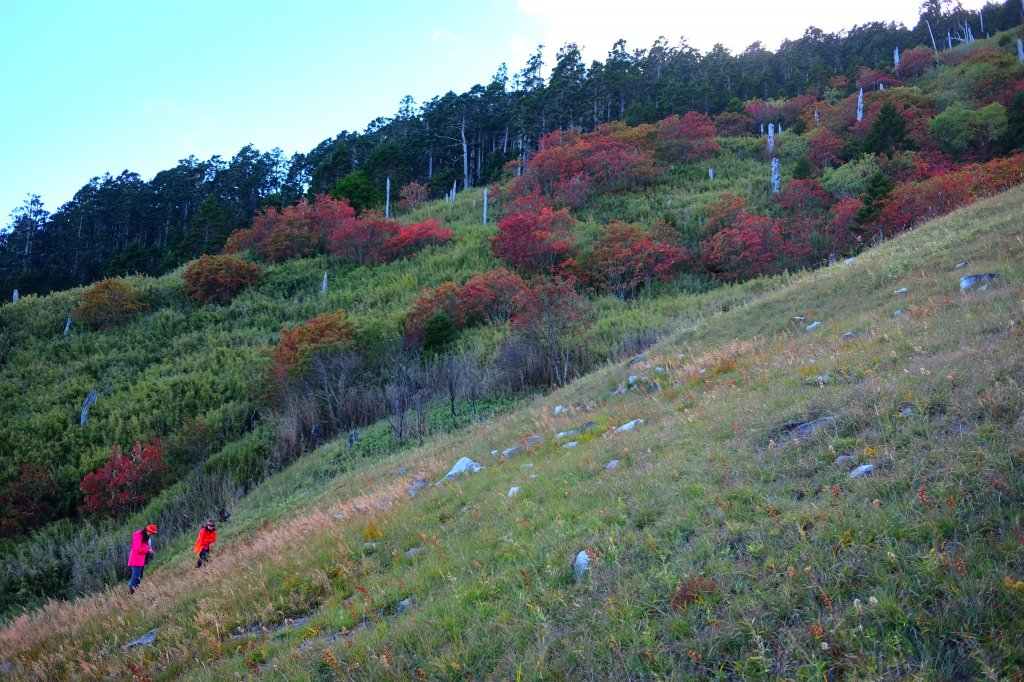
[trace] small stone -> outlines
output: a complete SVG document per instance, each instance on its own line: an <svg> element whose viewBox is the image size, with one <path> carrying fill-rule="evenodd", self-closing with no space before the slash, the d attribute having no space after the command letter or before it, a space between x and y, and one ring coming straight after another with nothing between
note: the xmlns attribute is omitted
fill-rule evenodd
<svg viewBox="0 0 1024 682"><path fill-rule="evenodd" d="M703 375L707 372L706 368L698 368L698 374Z"/></svg>
<svg viewBox="0 0 1024 682"><path fill-rule="evenodd" d="M499 450L492 450L490 454L493 456L497 456L499 454Z"/></svg>
<svg viewBox="0 0 1024 682"><path fill-rule="evenodd" d="M620 464L620 461L616 459L613 459L606 464L604 468L607 470L613 470L619 468Z"/></svg>
<svg viewBox="0 0 1024 682"><path fill-rule="evenodd" d="M992 273L984 273L966 276L960 279L960 291L966 291L976 287L980 291L985 291L990 283L998 282L1001 278L1000 275Z"/></svg>
<svg viewBox="0 0 1024 682"><path fill-rule="evenodd" d="M378 547L379 543L375 541L367 542L362 545L364 552L369 553L373 553L376 549Z"/></svg>
<svg viewBox="0 0 1024 682"><path fill-rule="evenodd" d="M578 581L582 580L585 573L590 567L591 559L586 550L582 550L576 556L573 567L576 579Z"/></svg>
<svg viewBox="0 0 1024 682"><path fill-rule="evenodd" d="M573 448L578 446L580 444L576 441L572 441L562 445L563 448Z"/></svg>
<svg viewBox="0 0 1024 682"><path fill-rule="evenodd" d="M961 261L957 263L956 263L954 267L954 269L961 269L965 267L969 263L966 261Z"/></svg>
<svg viewBox="0 0 1024 682"><path fill-rule="evenodd" d="M521 468L534 468L535 465L532 463L526 463L521 466Z"/></svg>
<svg viewBox="0 0 1024 682"><path fill-rule="evenodd" d="M791 319L796 322L803 322L807 319L803 316L795 316Z"/></svg>
<svg viewBox="0 0 1024 682"><path fill-rule="evenodd" d="M532 479L538 478L539 475L537 474L531 474L529 478Z"/></svg>
<svg viewBox="0 0 1024 682"><path fill-rule="evenodd" d="M682 359L687 357L687 354L685 353L678 353L676 356L677 359Z"/></svg>
<svg viewBox="0 0 1024 682"><path fill-rule="evenodd" d="M123 646L122 649L126 651L141 646L149 646L155 641L157 634L160 629L159 627L153 629L135 640Z"/></svg>
<svg viewBox="0 0 1024 682"><path fill-rule="evenodd" d="M806 328L807 331L811 331L821 326L821 322L820 321L816 321L809 324Z"/></svg>
<svg viewBox="0 0 1024 682"><path fill-rule="evenodd" d="M898 317L902 316L903 311L901 310L903 309L898 309L894 311L893 315L894 317Z"/></svg>
<svg viewBox="0 0 1024 682"><path fill-rule="evenodd" d="M468 457L461 457L449 472L445 476L442 480L448 480L466 472L471 472L475 473L481 471L483 467Z"/></svg>
<svg viewBox="0 0 1024 682"><path fill-rule="evenodd" d="M645 353L639 353L631 359L631 363L634 363L644 361L648 358L647 357Z"/></svg>
<svg viewBox="0 0 1024 682"><path fill-rule="evenodd" d="M519 492L520 491L520 487L515 486L510 488L506 496L510 498L516 496Z"/></svg>
<svg viewBox="0 0 1024 682"><path fill-rule="evenodd" d="M855 339L856 335L855 333L851 331L847 331L841 336L845 340L850 340Z"/></svg>
<svg viewBox="0 0 1024 682"><path fill-rule="evenodd" d="M821 386L830 383L831 379L830 375L822 374L805 380L805 384L813 386L816 385Z"/></svg>
<svg viewBox="0 0 1024 682"><path fill-rule="evenodd" d="M398 475L402 475L406 474L408 470L407 467L403 467L398 468L397 473Z"/></svg>
<svg viewBox="0 0 1024 682"><path fill-rule="evenodd" d="M404 553L405 558L412 558L422 550L418 547L413 547L409 549Z"/></svg>
<svg viewBox="0 0 1024 682"><path fill-rule="evenodd" d="M531 447L541 441L542 437L538 435L532 435L525 443L525 447Z"/></svg>
<svg viewBox="0 0 1024 682"><path fill-rule="evenodd" d="M895 292L892 292L897 295L906 293L910 290L906 287L903 287L893 291Z"/></svg>
<svg viewBox="0 0 1024 682"><path fill-rule="evenodd" d="M621 395L627 393L627 388L623 386L619 386L614 390L612 395Z"/></svg>
<svg viewBox="0 0 1024 682"><path fill-rule="evenodd" d="M398 602L396 608L398 613L402 613L410 607L412 603L411 597L408 597Z"/></svg>
<svg viewBox="0 0 1024 682"><path fill-rule="evenodd" d="M905 403L901 405L900 413L903 417L908 417L913 415L913 404Z"/></svg>
<svg viewBox="0 0 1024 682"><path fill-rule="evenodd" d="M856 464L859 460L859 455L848 454L846 455L840 455L836 457L833 463L836 464Z"/></svg>
<svg viewBox="0 0 1024 682"><path fill-rule="evenodd" d="M502 451L502 455L506 457L520 451L524 448L521 446L513 446Z"/></svg>
<svg viewBox="0 0 1024 682"><path fill-rule="evenodd" d="M847 265L851 265L856 262L856 258L852 257L846 259L842 262Z"/></svg>
<svg viewBox="0 0 1024 682"><path fill-rule="evenodd" d="M656 366L654 371L658 373L666 373L666 369L664 367L658 366Z"/></svg>
<svg viewBox="0 0 1024 682"><path fill-rule="evenodd" d="M339 511L334 514L334 517L339 520L344 520L346 517L344 512L343 511Z"/></svg>
<svg viewBox="0 0 1024 682"><path fill-rule="evenodd" d="M636 375L632 375L628 377L628 385L632 385L636 384L639 379L640 378Z"/></svg>
<svg viewBox="0 0 1024 682"><path fill-rule="evenodd" d="M556 439L559 439L578 434L580 432L579 429L571 429L566 431L560 432L555 435Z"/></svg>
<svg viewBox="0 0 1024 682"><path fill-rule="evenodd" d="M427 481L420 479L415 479L412 484L407 490L409 497L415 497L421 489L428 485Z"/></svg>
<svg viewBox="0 0 1024 682"><path fill-rule="evenodd" d="M635 419L614 429L614 433L620 433L630 431L641 425L642 425L646 422L642 419Z"/></svg>
<svg viewBox="0 0 1024 682"><path fill-rule="evenodd" d="M569 410L563 406L559 405L555 407L554 413L557 415L564 414L562 413L567 413Z"/></svg>
<svg viewBox="0 0 1024 682"><path fill-rule="evenodd" d="M588 421L579 426L579 431L584 432L598 425L593 421Z"/></svg>
<svg viewBox="0 0 1024 682"><path fill-rule="evenodd" d="M851 471L850 476L851 478L855 478L863 476L868 474L872 472L877 467L873 464L865 464L858 467Z"/></svg>

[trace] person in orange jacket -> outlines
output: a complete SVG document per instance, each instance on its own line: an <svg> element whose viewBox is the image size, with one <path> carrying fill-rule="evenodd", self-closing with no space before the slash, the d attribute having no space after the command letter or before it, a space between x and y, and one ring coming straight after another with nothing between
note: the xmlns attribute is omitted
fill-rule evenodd
<svg viewBox="0 0 1024 682"><path fill-rule="evenodd" d="M131 576L129 584L129 594L133 594L141 581L147 560L154 551L150 543L151 537L157 534L157 525L151 524L143 528L135 531L132 536L131 547L128 560L128 565L131 570Z"/></svg>
<svg viewBox="0 0 1024 682"><path fill-rule="evenodd" d="M203 527L200 528L199 534L193 549L194 553L198 555L196 567L200 568L208 561L210 547L216 540L216 525L214 519L210 518Z"/></svg>

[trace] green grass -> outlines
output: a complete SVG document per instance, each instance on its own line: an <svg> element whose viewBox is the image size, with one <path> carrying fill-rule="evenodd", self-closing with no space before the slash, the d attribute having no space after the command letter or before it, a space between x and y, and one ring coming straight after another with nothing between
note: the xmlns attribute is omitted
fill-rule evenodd
<svg viewBox="0 0 1024 682"><path fill-rule="evenodd" d="M269 480L237 509L208 568L198 573L182 558L161 564L131 603L115 592L48 607L0 633L12 677L148 676L154 679L217 679L258 674L279 679L630 679L634 678L945 679L1014 678L1024 664L1024 567L1021 520L1024 408L1021 312L1023 190L1016 190L938 220L859 256L856 263L674 299L678 332L651 350L643 362L609 366L521 409L376 462L336 461L343 448L331 443ZM838 419L815 436L796 443L776 443L783 422L833 414ZM414 477L436 482L464 454L487 468L409 497L405 489ZM1004 280L987 292L959 292L961 274L998 271ZM599 423L574 449L562 449L552 434L588 420ZM851 466L831 463L837 454L854 454L879 466L873 476L850 479ZM631 374L659 379L663 390L611 394ZM537 434L542 441L505 461L487 454ZM157 625L156 645L123 653L118 646ZM583 549L597 557L581 582L573 577L572 560ZM632 432L612 435L609 428L638 417L647 422ZM792 321L798 314L823 323L813 332ZM254 625L266 630L239 640L230 634ZM820 373L832 377L824 386L806 381ZM572 406L571 414L554 416L554 405Z"/></svg>

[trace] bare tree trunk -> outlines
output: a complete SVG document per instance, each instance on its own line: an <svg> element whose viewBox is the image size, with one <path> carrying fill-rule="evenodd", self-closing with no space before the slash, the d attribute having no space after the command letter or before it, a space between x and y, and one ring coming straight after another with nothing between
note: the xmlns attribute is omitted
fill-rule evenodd
<svg viewBox="0 0 1024 682"><path fill-rule="evenodd" d="M460 130L461 141L463 153L463 163L464 189L468 189L470 185L469 172L468 145L466 134L466 121L465 112L463 112L463 116L461 121Z"/></svg>

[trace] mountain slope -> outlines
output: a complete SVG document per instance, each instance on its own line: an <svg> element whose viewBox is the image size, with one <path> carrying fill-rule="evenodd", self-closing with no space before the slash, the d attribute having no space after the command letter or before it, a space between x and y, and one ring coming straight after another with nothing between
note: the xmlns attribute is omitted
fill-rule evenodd
<svg viewBox="0 0 1024 682"><path fill-rule="evenodd" d="M312 472L342 449L334 442L279 475L236 512L208 568L196 572L186 555L163 563L130 600L121 588L21 617L0 634L8 675L24 678L114 676L215 679L260 671L287 678L525 678L862 677L971 678L1014 675L1024 663L1024 565L1020 467L1024 464L1024 360L1021 349L1024 193L1020 188L949 215L841 264L795 277L752 283L730 304L704 315L630 365L609 366L511 415L326 481ZM417 480L436 482L464 454L486 468L409 496ZM961 275L999 273L988 290L959 291ZM553 434L595 421L571 449ZM122 651L124 643L158 627L153 644ZM536 436L541 440L505 458L488 455ZM590 551L590 566L577 581L572 564L580 551ZM816 432L795 440L795 424L823 418ZM872 474L852 479L853 467L874 463ZM645 423L621 434L612 429L636 418Z"/></svg>

